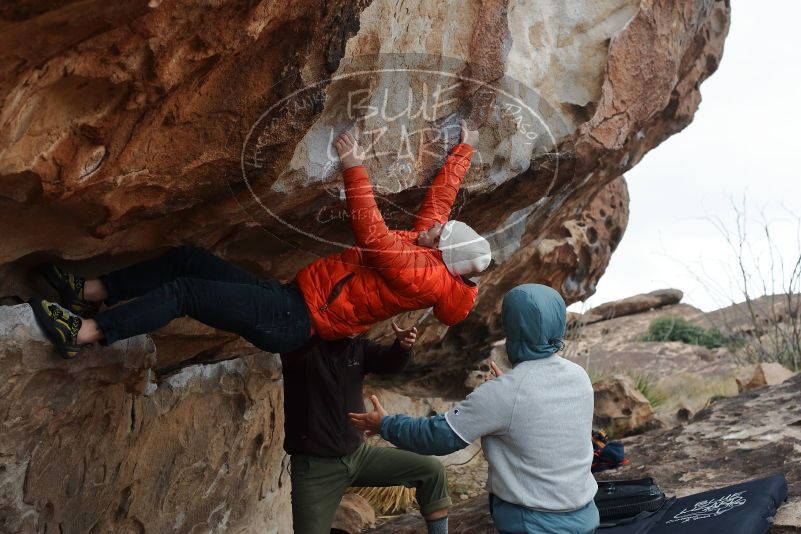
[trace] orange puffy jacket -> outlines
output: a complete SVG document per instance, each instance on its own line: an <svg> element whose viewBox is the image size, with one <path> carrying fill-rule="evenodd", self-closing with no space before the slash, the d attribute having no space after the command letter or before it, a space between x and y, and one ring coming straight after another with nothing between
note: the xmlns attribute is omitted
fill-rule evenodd
<svg viewBox="0 0 801 534"><path fill-rule="evenodd" d="M472 308L477 294L477 286L468 280L449 272L438 249L420 247L416 243L418 233L431 227L434 222L444 223L448 220L453 203L470 164L472 149L471 145L459 144L451 152L442 168L430 186L416 217L413 231L389 231L376 204L367 170L364 166L353 167L344 172L345 191L352 229L357 245L340 253L316 260L298 272L296 282L308 306L315 332L324 339L338 339L366 331L373 324L403 312L433 307L434 316L444 324L453 325L464 319Z"/></svg>

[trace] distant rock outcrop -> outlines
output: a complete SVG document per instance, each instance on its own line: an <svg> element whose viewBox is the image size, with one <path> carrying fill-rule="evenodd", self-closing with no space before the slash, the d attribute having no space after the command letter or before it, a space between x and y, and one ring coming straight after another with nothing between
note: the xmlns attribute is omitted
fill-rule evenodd
<svg viewBox="0 0 801 534"><path fill-rule="evenodd" d="M683 292L677 289L663 289L602 304L589 310L579 318L576 319L583 323L587 324L635 314L671 305L678 304L683 299Z"/></svg>
<svg viewBox="0 0 801 534"><path fill-rule="evenodd" d="M740 392L767 386L778 385L791 378L796 374L779 363L773 362L763 362L753 366L749 366L741 370L736 380Z"/></svg>
<svg viewBox="0 0 801 534"><path fill-rule="evenodd" d="M675 341L644 341L651 325L654 321L677 317L694 325L709 327L708 317L714 313L706 313L690 305L679 303L588 324L580 317L570 324L564 356L585 367L596 380L621 373L644 380L664 397L664 403L659 407L660 415L675 414L683 408L692 413L704 407L710 397L735 394L738 390L734 379L743 363L742 358L725 347L711 348Z"/></svg>

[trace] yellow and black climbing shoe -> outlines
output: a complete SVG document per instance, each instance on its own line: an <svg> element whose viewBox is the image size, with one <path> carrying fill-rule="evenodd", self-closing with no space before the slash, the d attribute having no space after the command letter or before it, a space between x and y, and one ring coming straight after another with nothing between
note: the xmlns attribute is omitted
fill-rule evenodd
<svg viewBox="0 0 801 534"><path fill-rule="evenodd" d="M99 304L85 300L83 294L85 279L79 276L65 272L54 264L46 264L39 269L39 272L49 285L55 289L59 296L59 302L62 306L70 311L83 317L88 317L92 315L97 311Z"/></svg>
<svg viewBox="0 0 801 534"><path fill-rule="evenodd" d="M82 318L57 304L42 299L34 298L29 301L37 321L47 337L52 341L63 358L72 359L76 357L81 349L88 345L77 343L77 335L82 323Z"/></svg>

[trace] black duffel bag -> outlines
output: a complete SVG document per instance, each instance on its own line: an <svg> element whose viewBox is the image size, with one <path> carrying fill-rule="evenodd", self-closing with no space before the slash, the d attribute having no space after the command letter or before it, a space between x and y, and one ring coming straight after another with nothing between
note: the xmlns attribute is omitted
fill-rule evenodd
<svg viewBox="0 0 801 534"><path fill-rule="evenodd" d="M594 500L599 512L602 528L618 524L628 523L630 518L642 518L661 509L666 501L666 496L651 477L633 480L605 481L598 482L598 489Z"/></svg>

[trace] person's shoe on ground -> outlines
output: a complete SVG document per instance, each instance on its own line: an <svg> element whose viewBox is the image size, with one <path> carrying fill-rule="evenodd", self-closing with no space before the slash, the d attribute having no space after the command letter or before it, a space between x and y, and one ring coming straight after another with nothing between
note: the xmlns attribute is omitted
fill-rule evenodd
<svg viewBox="0 0 801 534"><path fill-rule="evenodd" d="M97 310L100 304L83 299L84 293L85 278L65 272L54 264L46 264L39 271L47 283L57 291L60 305L70 311L83 317L92 316Z"/></svg>
<svg viewBox="0 0 801 534"><path fill-rule="evenodd" d="M87 346L86 344L79 344L77 340L82 321L80 317L60 305L41 299L35 298L28 301L34 312L35 318L47 337L56 347L61 356L66 359L72 359L76 357L81 349Z"/></svg>

